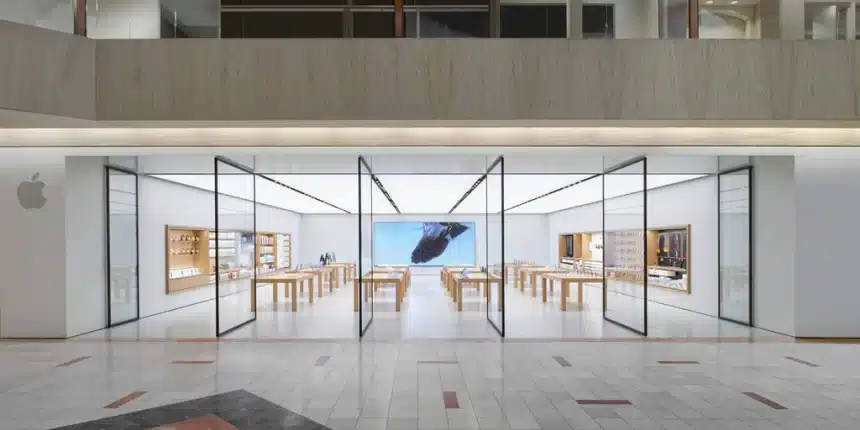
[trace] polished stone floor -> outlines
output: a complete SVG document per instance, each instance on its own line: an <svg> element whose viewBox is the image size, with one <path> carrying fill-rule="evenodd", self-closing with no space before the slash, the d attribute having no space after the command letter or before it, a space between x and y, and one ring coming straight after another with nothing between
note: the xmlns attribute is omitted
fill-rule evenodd
<svg viewBox="0 0 860 430"><path fill-rule="evenodd" d="M235 339L218 341L112 341L0 342L0 414L3 430L50 429L77 424L74 430L123 428L230 429L330 428L335 429L753 429L856 429L860 414L860 346L852 344L801 344L788 340L720 340L679 342L627 340L547 342L537 341L420 340L412 341L286 341Z"/></svg>

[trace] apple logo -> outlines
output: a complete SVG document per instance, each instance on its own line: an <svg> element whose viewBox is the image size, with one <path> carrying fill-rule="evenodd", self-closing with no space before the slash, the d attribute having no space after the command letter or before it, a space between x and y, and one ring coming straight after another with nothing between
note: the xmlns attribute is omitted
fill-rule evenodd
<svg viewBox="0 0 860 430"><path fill-rule="evenodd" d="M22 182L19 185L17 189L17 194L19 202L22 208L27 209L41 209L46 203L47 199L44 197L43 192L45 185L39 178L40 174L37 172L32 176L31 180Z"/></svg>

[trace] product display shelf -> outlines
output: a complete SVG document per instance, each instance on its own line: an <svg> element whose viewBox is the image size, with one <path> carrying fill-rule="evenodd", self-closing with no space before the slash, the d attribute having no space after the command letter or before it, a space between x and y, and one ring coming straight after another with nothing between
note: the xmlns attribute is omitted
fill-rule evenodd
<svg viewBox="0 0 860 430"><path fill-rule="evenodd" d="M292 269L291 235L290 233L277 234L277 269Z"/></svg>
<svg viewBox="0 0 860 430"><path fill-rule="evenodd" d="M210 273L208 240L209 230L200 228L165 225L166 294L205 286L209 284Z"/></svg>
<svg viewBox="0 0 860 430"><path fill-rule="evenodd" d="M257 232L256 237L256 268L258 274L272 273L278 270L279 253L278 238L279 234L275 233L261 232Z"/></svg>

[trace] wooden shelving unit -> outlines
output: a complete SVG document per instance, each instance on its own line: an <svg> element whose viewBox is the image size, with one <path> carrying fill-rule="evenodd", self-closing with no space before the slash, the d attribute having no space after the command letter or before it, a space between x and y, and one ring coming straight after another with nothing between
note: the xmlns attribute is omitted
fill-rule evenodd
<svg viewBox="0 0 860 430"><path fill-rule="evenodd" d="M209 260L210 260L208 243L209 231L201 228L172 226L165 226L166 278L166 294L205 286L209 284L211 274Z"/></svg>
<svg viewBox="0 0 860 430"><path fill-rule="evenodd" d="M273 233L266 233L258 232L256 236L256 256L255 260L258 273L269 273L277 270L278 254L278 241L277 234Z"/></svg>
<svg viewBox="0 0 860 430"><path fill-rule="evenodd" d="M277 234L277 269L292 269L292 249L291 234L289 233Z"/></svg>

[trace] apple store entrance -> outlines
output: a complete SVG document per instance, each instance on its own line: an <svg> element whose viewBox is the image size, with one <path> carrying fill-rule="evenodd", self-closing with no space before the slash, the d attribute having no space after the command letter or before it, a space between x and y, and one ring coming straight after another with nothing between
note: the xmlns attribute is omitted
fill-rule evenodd
<svg viewBox="0 0 860 430"><path fill-rule="evenodd" d="M109 162L109 330L88 335L116 338L346 339L391 340L428 339L559 339L697 336L748 336L751 329L742 321L749 313L733 312L749 303L749 243L739 240L750 217L747 203L725 211L726 234L721 234L716 218L723 188L737 196L731 202L748 202L750 181L743 182L744 163L731 166L731 181L721 185L719 156L640 157L633 154L612 157L566 151L366 148L350 150L281 150L263 154L150 155L135 157L134 167ZM717 249L732 249L732 279L718 280ZM719 295L728 298L717 308Z"/></svg>

